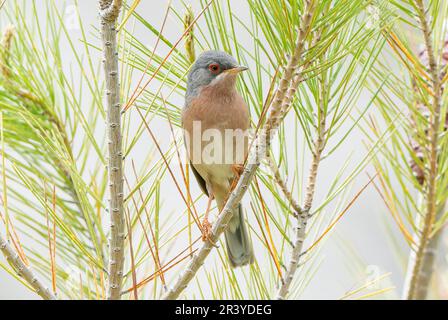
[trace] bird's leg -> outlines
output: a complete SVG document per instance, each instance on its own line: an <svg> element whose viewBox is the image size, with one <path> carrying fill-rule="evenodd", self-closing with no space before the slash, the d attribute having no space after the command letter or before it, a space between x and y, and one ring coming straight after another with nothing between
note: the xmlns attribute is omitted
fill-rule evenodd
<svg viewBox="0 0 448 320"><path fill-rule="evenodd" d="M230 186L229 192L227 194L227 198L226 196L225 202L227 202L227 201L230 196L231 192L235 189L238 182L242 174L244 169L244 165L238 164L233 164L231 167L231 169L234 175L234 177Z"/></svg>
<svg viewBox="0 0 448 320"><path fill-rule="evenodd" d="M210 194L207 205L207 208L203 219L202 226L202 240L205 241L209 240L210 236L211 226L210 221L209 223L208 218L211 206L211 202L213 201L214 197L212 194Z"/></svg>

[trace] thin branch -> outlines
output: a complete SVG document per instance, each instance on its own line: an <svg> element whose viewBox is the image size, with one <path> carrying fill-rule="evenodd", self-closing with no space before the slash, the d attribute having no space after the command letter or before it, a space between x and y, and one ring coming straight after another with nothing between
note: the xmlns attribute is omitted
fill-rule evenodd
<svg viewBox="0 0 448 320"><path fill-rule="evenodd" d="M124 242L125 236L124 227L125 223L123 205L123 159L122 146L121 123L120 86L119 82L118 69L117 35L116 26L122 3L122 0L100 0L101 34L104 57L104 67L106 82L106 92L107 114L106 125L108 144L108 176L109 194L110 198L109 203L110 227L108 276L107 292L107 299L112 300L118 300L121 296L120 294L122 285L124 258Z"/></svg>
<svg viewBox="0 0 448 320"><path fill-rule="evenodd" d="M51 292L35 275L31 268L26 265L20 258L19 256L13 249L8 242L7 242L0 233L0 249L10 264L14 267L18 274L20 276L32 287L39 296L46 300L56 300L56 298Z"/></svg>
<svg viewBox="0 0 448 320"><path fill-rule="evenodd" d="M303 210L298 203L293 197L284 180L281 175L280 171L277 165L270 155L269 154L267 158L268 164L274 176L275 181L282 191L292 208L294 212L294 215L297 216L301 214Z"/></svg>
<svg viewBox="0 0 448 320"><path fill-rule="evenodd" d="M302 55L315 7L315 1L307 0L305 2L306 6L302 18L302 23L295 49L288 62L271 105L271 110L263 131L258 136L255 144L255 148L251 148L251 155L235 188L230 194L226 203L213 227L208 241L204 242L198 253L193 256L186 268L174 285L163 298L167 300L177 299L182 292L188 285L204 262L213 248L219 237L226 230L227 225L231 218L235 207L241 201L251 182L259 166L269 147L271 140L282 120L281 115L284 101Z"/></svg>
<svg viewBox="0 0 448 320"><path fill-rule="evenodd" d="M303 245L306 234L306 226L311 216L310 212L313 202L318 171L325 144L326 120L325 104L327 84L323 76L319 77L321 89L318 110L318 115L317 136L313 146L313 155L309 173L306 186L306 193L302 212L297 217L297 226L294 228L295 232L292 251L291 252L288 266L281 286L277 295L277 299L285 299L288 293L296 271L299 265L300 258L303 254Z"/></svg>
<svg viewBox="0 0 448 320"><path fill-rule="evenodd" d="M429 62L429 68L434 95L433 98L433 107L430 113L430 118L428 131L430 143L429 150L429 170L426 182L425 198L426 200L426 211L423 217L421 233L417 240L417 247L415 253L411 253L411 260L409 266L409 276L405 284L403 295L409 300L426 298L432 271L432 263L429 262L434 259L433 245L430 245L433 229L437 216L437 188L438 166L438 152L439 134L442 90L441 85L441 77L432 42L432 36L423 1L417 0L415 2L419 21L424 36L424 40Z"/></svg>

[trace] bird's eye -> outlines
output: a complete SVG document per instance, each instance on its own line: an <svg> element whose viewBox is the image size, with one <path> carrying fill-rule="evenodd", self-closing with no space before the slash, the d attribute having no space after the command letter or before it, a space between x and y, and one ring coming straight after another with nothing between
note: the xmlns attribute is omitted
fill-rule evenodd
<svg viewBox="0 0 448 320"><path fill-rule="evenodd" d="M220 72L220 66L217 64L214 63L209 65L209 70L214 74L216 74Z"/></svg>

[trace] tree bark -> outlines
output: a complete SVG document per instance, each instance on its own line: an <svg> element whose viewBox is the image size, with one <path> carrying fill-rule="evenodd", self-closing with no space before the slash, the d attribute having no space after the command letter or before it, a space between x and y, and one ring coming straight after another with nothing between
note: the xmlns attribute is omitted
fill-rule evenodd
<svg viewBox="0 0 448 320"><path fill-rule="evenodd" d="M100 0L101 35L104 58L104 68L106 83L106 102L107 116L106 123L108 151L108 172L109 200L110 230L107 299L112 300L118 300L121 296L122 281L123 277L125 226L123 203L123 160L122 145L121 122L120 86L119 82L118 61L117 34L116 25L122 4L122 0Z"/></svg>

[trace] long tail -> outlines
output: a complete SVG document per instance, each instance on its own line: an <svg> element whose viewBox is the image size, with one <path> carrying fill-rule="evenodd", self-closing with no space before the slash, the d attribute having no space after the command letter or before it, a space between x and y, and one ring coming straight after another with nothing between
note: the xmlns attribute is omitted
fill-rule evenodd
<svg viewBox="0 0 448 320"><path fill-rule="evenodd" d="M250 264L254 262L254 256L252 243L249 237L246 224L244 220L244 216L241 204L239 204L234 213L232 218L229 223L227 230L225 232L225 237L228 255L230 263L233 268L238 267Z"/></svg>

